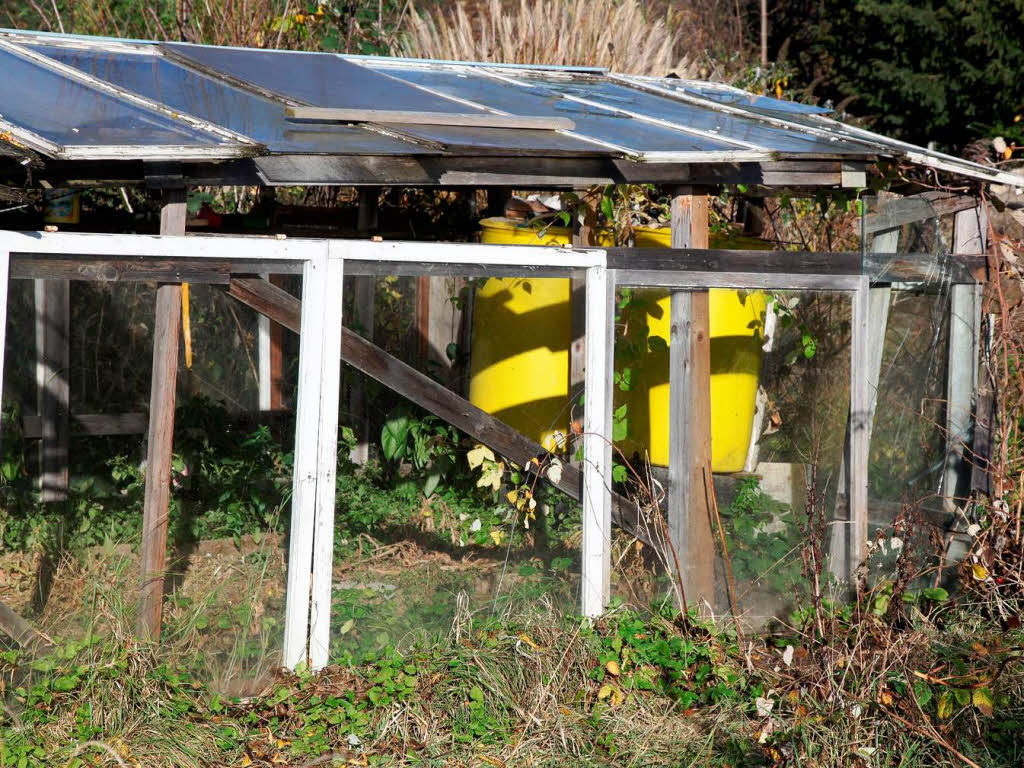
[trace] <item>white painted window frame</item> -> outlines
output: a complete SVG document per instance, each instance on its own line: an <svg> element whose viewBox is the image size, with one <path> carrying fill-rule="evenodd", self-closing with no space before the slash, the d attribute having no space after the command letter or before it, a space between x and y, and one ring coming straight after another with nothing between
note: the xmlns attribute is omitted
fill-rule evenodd
<svg viewBox="0 0 1024 768"><path fill-rule="evenodd" d="M11 254L111 259L124 258L180 258L301 263L303 278L299 379L283 661L290 670L306 664L312 671L325 667L329 659L331 585L338 408L339 404L342 289L345 260L482 268L495 276L529 275L544 271L584 272L586 279L587 311L586 322L587 362L582 505L584 510L581 607L585 616L598 616L607 605L610 573L611 503L612 326L614 315L614 276L608 273L605 250L496 245L357 241L225 236L184 236L0 231L0 387L3 381L3 345L6 327L8 278Z"/></svg>

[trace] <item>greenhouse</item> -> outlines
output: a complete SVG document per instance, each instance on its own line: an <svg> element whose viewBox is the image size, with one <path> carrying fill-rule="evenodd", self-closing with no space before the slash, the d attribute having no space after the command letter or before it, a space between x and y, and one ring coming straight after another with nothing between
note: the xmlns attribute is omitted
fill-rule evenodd
<svg viewBox="0 0 1024 768"><path fill-rule="evenodd" d="M283 665L325 667L346 624L331 618L339 582L335 572L337 472L383 457L424 479L424 517L443 516L453 550L492 542L497 565L506 534L466 512L443 512L429 501L453 463L468 464L537 548L541 529L578 502L572 598L585 616L600 616L623 585L612 576L626 537L665 577L656 585L684 606L759 623L780 611L800 571L739 595L735 586L781 570L758 551L759 535L781 530L780 510L804 509L800 534L837 582L854 582L879 529L892 525L912 495L953 563L963 553L961 499L988 490L992 392L987 379L987 220L978 195L989 183L1019 186L1021 177L840 123L828 111L705 81L620 75L603 69L504 65L233 48L1 31L0 194L16 212L28 190L43 190L46 217L0 231L4 399L4 429L39 447L30 464L45 502L62 502L75 484L73 451L88 440L145 438L139 632L159 638L168 576L168 505L189 483L175 450L176 406L185 394L214 399L251 422L294 428L283 632ZM842 201L859 234L858 242L778 244L748 225L765 196ZM958 182L906 197L870 193L872 175L906 165ZM731 558L721 518L730 504L755 543ZM243 213L217 211L210 189L250 195ZM131 193L160 197L159 222L133 216ZM82 209L82 195L100 187L119 191L106 208ZM392 397L425 417L385 414L376 405ZM711 211L727 194L735 216L729 222ZM445 437L469 452L435 451ZM544 484L558 489L561 502L541 497ZM773 491L750 496L750 478Z"/></svg>

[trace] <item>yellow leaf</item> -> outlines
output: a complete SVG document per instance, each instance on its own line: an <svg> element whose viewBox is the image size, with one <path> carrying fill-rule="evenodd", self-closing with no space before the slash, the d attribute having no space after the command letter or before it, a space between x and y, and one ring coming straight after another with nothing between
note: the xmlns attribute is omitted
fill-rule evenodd
<svg viewBox="0 0 1024 768"><path fill-rule="evenodd" d="M606 684L601 687L598 692L598 699L603 700L609 698L613 692L613 688L610 684Z"/></svg>
<svg viewBox="0 0 1024 768"><path fill-rule="evenodd" d="M1016 123L1020 122L1024 116L1020 115L1022 114L1018 114L1014 116L1013 121Z"/></svg>
<svg viewBox="0 0 1024 768"><path fill-rule="evenodd" d="M252 761L248 755L244 755L242 760L241 765L244 768L251 765Z"/></svg>
<svg viewBox="0 0 1024 768"><path fill-rule="evenodd" d="M516 505L518 497L518 490L514 489L505 494L510 504Z"/></svg>
<svg viewBox="0 0 1024 768"><path fill-rule="evenodd" d="M490 533L490 538L494 541L495 545L500 546L502 542L503 532L499 529L493 529Z"/></svg>
<svg viewBox="0 0 1024 768"><path fill-rule="evenodd" d="M1007 147L1004 151L1003 156L1004 160L1008 160L1012 158L1013 152L1013 147Z"/></svg>
<svg viewBox="0 0 1024 768"><path fill-rule="evenodd" d="M529 636L524 633L519 635L519 639L525 643L533 649L538 649L537 645Z"/></svg>
<svg viewBox="0 0 1024 768"><path fill-rule="evenodd" d="M619 689L616 685L613 689L611 697L611 706L616 707L623 703L624 699L624 695L620 688Z"/></svg>
<svg viewBox="0 0 1024 768"><path fill-rule="evenodd" d="M937 713L940 720L948 719L952 713L953 707L952 695L947 691L942 693L939 698L937 706Z"/></svg>
<svg viewBox="0 0 1024 768"><path fill-rule="evenodd" d="M975 579L979 581L984 581L988 576L988 572L986 568L980 564L976 563L972 565L972 574Z"/></svg>
<svg viewBox="0 0 1024 768"><path fill-rule="evenodd" d="M491 449L478 443L474 448L467 453L467 460L471 469L475 469L481 465L485 459L490 461L494 461L495 457Z"/></svg>
<svg viewBox="0 0 1024 768"><path fill-rule="evenodd" d="M606 669L609 674L616 677L620 675L620 666L618 662L614 660L609 660L605 666Z"/></svg>
<svg viewBox="0 0 1024 768"><path fill-rule="evenodd" d="M891 706L893 703L893 696L888 690L884 690L880 692L879 701L885 706Z"/></svg>
<svg viewBox="0 0 1024 768"><path fill-rule="evenodd" d="M993 715L993 702L990 691L983 687L974 689L972 696L972 702L977 709L985 716L990 717Z"/></svg>

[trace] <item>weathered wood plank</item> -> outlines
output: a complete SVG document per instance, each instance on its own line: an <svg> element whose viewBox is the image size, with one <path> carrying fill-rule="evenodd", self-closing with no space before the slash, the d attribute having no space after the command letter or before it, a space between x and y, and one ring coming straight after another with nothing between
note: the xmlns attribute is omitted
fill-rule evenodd
<svg viewBox="0 0 1024 768"><path fill-rule="evenodd" d="M72 435L87 436L101 436L143 434L147 431L149 419L147 413L133 413L92 414L86 413L71 413L70 418L70 427ZM24 414L22 418L22 434L24 438L33 439L43 437L43 423L41 418L34 414Z"/></svg>
<svg viewBox="0 0 1024 768"><path fill-rule="evenodd" d="M40 498L44 503L59 502L66 500L69 481L69 432L70 388L68 379L70 366L70 283L66 280L36 280L35 284L37 408L41 421L41 441L38 447L40 471Z"/></svg>
<svg viewBox="0 0 1024 768"><path fill-rule="evenodd" d="M683 594L677 595L681 602L700 607L706 603L714 610L714 542L710 521L710 503L707 485L710 481L711 456L709 295L706 291L674 292L670 301L669 380L669 453L668 528L675 555L668 564L673 570L678 559L682 573L676 574L682 583ZM671 237L673 247L703 249L708 245L708 196L693 188L683 187L676 190L671 202Z"/></svg>
<svg viewBox="0 0 1024 768"><path fill-rule="evenodd" d="M902 198L895 202L885 205L883 209L866 215L863 221L864 233L867 237L878 232L929 219L955 214L962 211L974 209L978 203L977 198L970 195L960 195L938 191L934 191L918 195Z"/></svg>
<svg viewBox="0 0 1024 768"><path fill-rule="evenodd" d="M357 465L364 465L369 460L369 410L367 406L365 384L361 377L355 377L349 388L349 411L355 427L356 441L350 452L350 460ZM364 337L372 341L374 337L376 278L371 275L350 278L354 289L355 326ZM358 190L357 230L364 238L377 229L379 220L379 199L381 191L379 187L366 187Z"/></svg>
<svg viewBox="0 0 1024 768"><path fill-rule="evenodd" d="M224 261L177 259L113 259L34 257L19 255L12 258L11 277L15 279L54 279L111 282L139 281L225 284L229 282L232 269L230 262Z"/></svg>
<svg viewBox="0 0 1024 768"><path fill-rule="evenodd" d="M175 283L158 286L156 299L153 356L142 539L140 550L142 576L138 620L140 637L157 641L160 635L169 508L176 383L177 379L181 313L181 287ZM186 190L180 188L165 190L161 216L160 232L169 235L184 235L186 219Z"/></svg>

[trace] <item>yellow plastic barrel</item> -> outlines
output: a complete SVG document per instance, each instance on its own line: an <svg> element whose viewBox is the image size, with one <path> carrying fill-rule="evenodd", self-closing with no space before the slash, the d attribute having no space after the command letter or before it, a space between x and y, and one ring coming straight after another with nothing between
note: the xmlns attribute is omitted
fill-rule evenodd
<svg viewBox="0 0 1024 768"><path fill-rule="evenodd" d="M476 289L471 350L470 401L553 451L565 447L569 419L568 380L571 316L568 279L490 278ZM761 360L762 327L766 301L760 293L715 289L710 291L712 467L715 472L735 472L743 469L751 432ZM666 291L634 288L629 305L621 312L620 323L646 325L650 336L662 338L666 344L651 343L647 349L617 350L616 369L630 368L631 390L616 390L616 405L627 404L629 435L619 446L625 454L648 451L653 464L668 463L668 371L669 297ZM481 220L482 243L505 244L563 245L571 241L571 231L563 226L540 229L498 217ZM636 230L637 247L669 247L669 228ZM712 237L711 247L769 247L762 240Z"/></svg>

